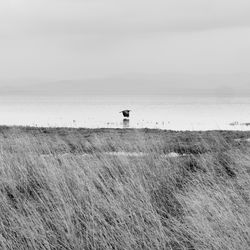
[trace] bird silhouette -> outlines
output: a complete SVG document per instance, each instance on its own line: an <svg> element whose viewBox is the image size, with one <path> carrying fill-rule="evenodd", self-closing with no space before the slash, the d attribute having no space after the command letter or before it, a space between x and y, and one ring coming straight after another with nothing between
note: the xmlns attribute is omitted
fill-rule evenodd
<svg viewBox="0 0 250 250"><path fill-rule="evenodd" d="M122 113L124 117L129 117L130 113L131 110L124 110L119 112Z"/></svg>

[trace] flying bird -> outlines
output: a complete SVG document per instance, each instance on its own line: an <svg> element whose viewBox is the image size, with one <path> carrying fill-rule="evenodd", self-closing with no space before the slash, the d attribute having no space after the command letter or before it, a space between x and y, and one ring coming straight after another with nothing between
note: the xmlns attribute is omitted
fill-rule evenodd
<svg viewBox="0 0 250 250"><path fill-rule="evenodd" d="M122 113L124 117L129 117L130 111L132 110L124 110L119 112Z"/></svg>

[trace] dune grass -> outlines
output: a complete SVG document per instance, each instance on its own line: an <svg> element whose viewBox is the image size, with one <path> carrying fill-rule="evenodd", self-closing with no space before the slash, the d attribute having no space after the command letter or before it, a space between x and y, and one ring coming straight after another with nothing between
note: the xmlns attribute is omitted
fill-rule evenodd
<svg viewBox="0 0 250 250"><path fill-rule="evenodd" d="M248 138L249 132L179 132L147 130L111 130L61 129L2 127L0 131L0 249L175 249L250 249L250 149L247 142L234 141L237 138ZM104 152L144 152L148 153L139 157L128 155L109 155ZM168 152L177 152L183 156L173 158L167 157Z"/></svg>

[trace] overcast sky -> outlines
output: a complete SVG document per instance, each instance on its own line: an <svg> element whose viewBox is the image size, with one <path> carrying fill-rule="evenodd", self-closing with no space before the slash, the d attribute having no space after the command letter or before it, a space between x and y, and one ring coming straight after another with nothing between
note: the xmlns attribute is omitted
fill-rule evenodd
<svg viewBox="0 0 250 250"><path fill-rule="evenodd" d="M248 75L250 68L250 1L245 0L0 0L0 76L1 84L12 79L22 82L23 79L69 80L84 79L91 77L108 78L119 75L125 78L135 74L140 75L165 75L191 75L204 74L208 75L219 74L228 75L228 79L233 74L239 74ZM225 79L223 85L227 84ZM214 82L216 88L218 83Z"/></svg>

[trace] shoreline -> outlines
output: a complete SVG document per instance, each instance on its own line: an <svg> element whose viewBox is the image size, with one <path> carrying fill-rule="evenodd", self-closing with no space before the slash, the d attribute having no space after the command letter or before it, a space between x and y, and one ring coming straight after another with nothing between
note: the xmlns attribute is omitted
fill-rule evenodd
<svg viewBox="0 0 250 250"><path fill-rule="evenodd" d="M125 133L130 132L161 133L214 133L212 132L219 133L231 133L236 134L234 133L246 134L246 133L250 135L250 129L248 130L229 130L225 129L193 130L175 130L171 129L151 128L111 128L105 127L95 128L83 127L79 127L51 126L32 126L26 125L28 126L20 125L0 125L0 132L1 130L10 129L18 129L28 131L39 131L39 130L51 132L55 131L59 131L63 130L68 131L74 131L95 132L113 132L111 131Z"/></svg>

